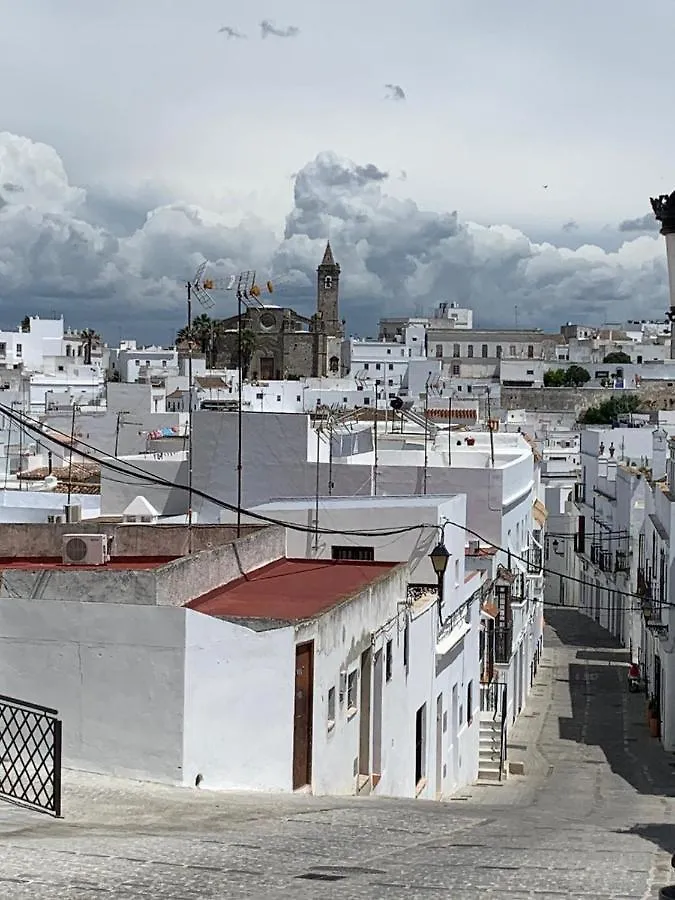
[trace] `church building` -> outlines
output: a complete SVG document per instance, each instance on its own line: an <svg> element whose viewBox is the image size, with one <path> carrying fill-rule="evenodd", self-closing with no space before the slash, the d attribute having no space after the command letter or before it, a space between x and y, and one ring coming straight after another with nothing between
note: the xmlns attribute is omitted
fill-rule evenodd
<svg viewBox="0 0 675 900"><path fill-rule="evenodd" d="M252 380L279 380L340 374L340 352L343 335L343 323L339 316L339 289L340 267L335 261L329 241L317 271L317 311L310 317L302 316L290 308L266 304L261 306L251 305L242 313L242 370L245 378ZM215 341L215 365L219 368L238 369L238 317L234 316L219 323Z"/></svg>

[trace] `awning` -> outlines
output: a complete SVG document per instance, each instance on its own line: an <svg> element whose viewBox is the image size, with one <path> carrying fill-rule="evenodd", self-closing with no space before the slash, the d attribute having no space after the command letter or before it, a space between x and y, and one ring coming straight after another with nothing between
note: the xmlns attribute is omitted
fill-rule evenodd
<svg viewBox="0 0 675 900"><path fill-rule="evenodd" d="M533 505L533 515L536 521L540 527L543 527L546 521L548 514L547 510L545 506L540 500L536 499Z"/></svg>

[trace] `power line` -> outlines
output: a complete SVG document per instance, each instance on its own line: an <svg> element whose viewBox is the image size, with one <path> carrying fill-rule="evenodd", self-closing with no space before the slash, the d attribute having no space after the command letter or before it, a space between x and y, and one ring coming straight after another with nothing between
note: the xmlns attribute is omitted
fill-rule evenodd
<svg viewBox="0 0 675 900"><path fill-rule="evenodd" d="M386 537L404 534L429 528L439 530L439 523L423 523L387 529L343 530L301 525L288 522L250 510L246 510L194 487L192 493L226 510L244 515L270 525L279 526L305 534L347 535L357 537ZM102 457L77 449L78 455L118 473L168 489L188 490L187 486L152 474L127 461L125 467L114 462L111 458ZM619 596L642 602L643 598L637 594L612 588L607 588L569 574L557 572L543 565L538 568L542 575L551 575L569 582L609 591ZM500 552L526 565L529 569L532 565L531 561L490 540L466 525L447 520L444 524L458 529ZM17 416L14 411L0 404L0 412L32 432L44 433L42 423L28 416ZM45 439L68 450L70 445L56 437L47 435ZM100 453L100 449L78 438L78 444ZM675 606L667 601L659 601L661 606Z"/></svg>

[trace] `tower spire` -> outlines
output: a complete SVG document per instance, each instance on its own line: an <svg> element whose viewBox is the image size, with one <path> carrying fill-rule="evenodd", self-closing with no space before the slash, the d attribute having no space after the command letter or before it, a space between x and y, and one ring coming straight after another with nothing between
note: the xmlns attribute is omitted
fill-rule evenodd
<svg viewBox="0 0 675 900"><path fill-rule="evenodd" d="M331 246L328 239L326 247L323 258L321 264L323 266L334 266L335 262Z"/></svg>

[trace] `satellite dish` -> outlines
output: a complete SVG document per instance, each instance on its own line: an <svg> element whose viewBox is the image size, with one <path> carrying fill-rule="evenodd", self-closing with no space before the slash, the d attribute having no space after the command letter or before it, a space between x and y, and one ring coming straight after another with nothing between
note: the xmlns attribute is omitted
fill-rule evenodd
<svg viewBox="0 0 675 900"><path fill-rule="evenodd" d="M404 404L402 399L398 396L390 399L390 407L397 411L402 409Z"/></svg>

